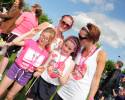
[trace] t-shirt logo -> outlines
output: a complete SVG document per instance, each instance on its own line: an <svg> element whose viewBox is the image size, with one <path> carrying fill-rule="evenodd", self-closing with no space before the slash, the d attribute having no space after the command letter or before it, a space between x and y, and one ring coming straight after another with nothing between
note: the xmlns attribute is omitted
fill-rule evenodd
<svg viewBox="0 0 125 100"><path fill-rule="evenodd" d="M43 63L45 56L42 55L38 52L37 52L34 50L30 48L26 51L28 52L24 55L23 59L23 63L24 62L30 65L30 64L34 66L34 67L38 67Z"/></svg>
<svg viewBox="0 0 125 100"><path fill-rule="evenodd" d="M49 67L50 70L48 70L48 73L51 78L55 78L59 77L61 72L63 72L64 69L63 62L57 62L53 60L51 60L48 67Z"/></svg>

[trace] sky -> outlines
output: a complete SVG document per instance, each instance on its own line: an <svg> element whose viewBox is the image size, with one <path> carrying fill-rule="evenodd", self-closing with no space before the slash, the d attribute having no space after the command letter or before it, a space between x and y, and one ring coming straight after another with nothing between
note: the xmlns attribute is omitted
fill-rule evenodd
<svg viewBox="0 0 125 100"><path fill-rule="evenodd" d="M112 61L122 60L124 63L124 67L125 65L125 10L124 12L125 6L125 0L26 0L26 2L30 5L34 4L35 3L39 3L44 11L44 13L46 13L50 19L52 19L54 25L56 25L61 17L63 15L68 14L73 16L75 22L72 29L64 33L65 37L69 36L70 35L77 35L81 27L86 25L89 22L93 23L97 25L98 25L101 30L101 34L100 41L99 41L103 49L107 52L108 60L114 60Z"/></svg>

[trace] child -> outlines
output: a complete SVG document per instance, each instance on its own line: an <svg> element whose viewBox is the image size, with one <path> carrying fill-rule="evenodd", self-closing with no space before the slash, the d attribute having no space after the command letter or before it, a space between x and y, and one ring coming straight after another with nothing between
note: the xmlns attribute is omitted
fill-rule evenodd
<svg viewBox="0 0 125 100"><path fill-rule="evenodd" d="M55 50L51 53L49 58L48 59L45 64L46 69L45 70L41 75L40 79L39 77L38 79L31 89L30 94L29 92L27 100L49 100L53 93L56 92L57 86L62 85L66 83L68 79L70 74L72 71L74 67L74 64L73 59L78 50L80 46L80 44L78 38L74 36L70 36L72 37L68 37L65 41L64 39L64 42L60 50L56 51ZM38 72L37 72L33 74L35 75L33 76L38 76Z"/></svg>
<svg viewBox="0 0 125 100"><path fill-rule="evenodd" d="M7 96L7 99L12 100L13 100L14 96L25 86L32 76L33 72L35 71L36 67L38 67L45 62L46 58L48 57L48 53L45 48L46 48L46 44L47 45L53 41L55 34L55 30L53 28L47 27L49 28L44 29L40 37L37 42L34 41L30 39L23 41L21 40L25 37L18 38L13 41L12 44L17 45L23 45L23 49L20 54L19 56L12 65L9 69L0 85L0 97L8 87L13 83L14 83L13 87L12 87Z"/></svg>

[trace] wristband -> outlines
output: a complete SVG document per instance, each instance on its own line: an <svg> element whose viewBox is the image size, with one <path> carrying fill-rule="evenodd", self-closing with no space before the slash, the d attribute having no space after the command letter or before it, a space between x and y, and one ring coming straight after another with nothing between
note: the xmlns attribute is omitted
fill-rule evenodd
<svg viewBox="0 0 125 100"><path fill-rule="evenodd" d="M89 100L94 100L94 97L89 97Z"/></svg>

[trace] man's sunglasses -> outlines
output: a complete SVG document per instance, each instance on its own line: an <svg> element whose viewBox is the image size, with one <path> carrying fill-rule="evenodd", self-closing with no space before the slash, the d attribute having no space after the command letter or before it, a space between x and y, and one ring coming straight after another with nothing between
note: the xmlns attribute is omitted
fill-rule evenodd
<svg viewBox="0 0 125 100"><path fill-rule="evenodd" d="M72 26L70 25L63 20L61 20L61 22L64 26L65 24L67 28L70 28Z"/></svg>
<svg viewBox="0 0 125 100"><path fill-rule="evenodd" d="M83 36L83 38L79 33L79 39L81 40L88 39L88 37L87 36Z"/></svg>

